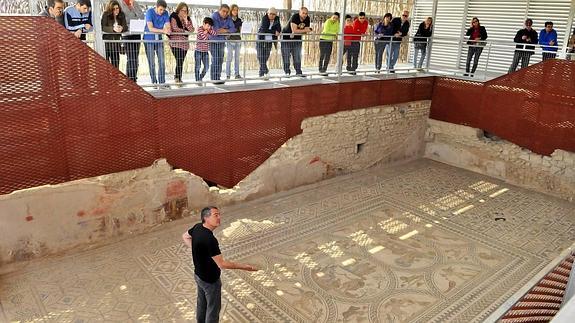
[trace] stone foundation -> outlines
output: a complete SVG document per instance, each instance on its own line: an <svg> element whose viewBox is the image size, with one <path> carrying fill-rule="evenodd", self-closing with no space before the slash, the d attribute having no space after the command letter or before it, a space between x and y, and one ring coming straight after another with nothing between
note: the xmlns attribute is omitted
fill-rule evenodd
<svg viewBox="0 0 575 323"><path fill-rule="evenodd" d="M186 171L175 170L164 160L159 160L150 167L54 185L43 186L14 192L0 197L0 264L18 262L41 256L63 252L79 246L98 246L120 237L147 231L160 224L194 214L205 205L226 205L275 193L318 181L341 174L362 170L376 164L421 158L425 148L423 139L427 125L430 101L421 101L412 103L342 112L330 115L310 118L303 121L301 134L289 140L255 171L233 188L227 189L209 188L202 179Z"/></svg>
<svg viewBox="0 0 575 323"><path fill-rule="evenodd" d="M428 129L425 136L426 144L425 157L448 164L501 179L516 185L559 197L573 202L575 195L575 154L561 150L557 150L550 156L542 156L503 140L486 138L482 130L430 119Z"/></svg>

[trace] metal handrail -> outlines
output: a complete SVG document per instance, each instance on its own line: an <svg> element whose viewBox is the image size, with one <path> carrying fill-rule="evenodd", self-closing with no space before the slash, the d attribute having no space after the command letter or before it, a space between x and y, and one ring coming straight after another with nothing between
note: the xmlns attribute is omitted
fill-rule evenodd
<svg viewBox="0 0 575 323"><path fill-rule="evenodd" d="M422 68L401 66L385 69L385 73L392 73L396 71L417 72L434 72L434 74L451 76L466 77L461 69L446 68L441 65L434 64L435 56L432 56L431 48L445 48L445 46L455 46L462 50L466 47L484 47L487 52L482 58L475 75L479 75L479 79L486 80L489 72L490 60L494 53L506 52L511 53L515 51L517 45L526 45L522 43L482 40L481 45L467 44L468 37L430 37L423 41L420 36L406 36L400 41L394 40L391 35L389 40L384 40L383 43L395 44L400 43L405 54L406 45L410 50L417 44L427 44L428 49L425 55L426 64ZM285 43L319 43L322 33L306 34L281 34L275 39L258 39L258 36L271 36L267 33L229 33L224 36L235 35L243 36L241 40L217 39L202 40L203 43L226 43L230 44L239 43L244 45L240 55L246 57L253 54L255 44L268 43L280 44ZM111 43L127 44L132 43L159 43L176 44L187 43L192 45L198 42L193 36L198 34L194 32L165 34L144 32L136 33L106 33L116 35L143 35L147 34L160 35L173 35L188 36L188 39L172 39L163 36L161 40L131 40L127 39L111 40L103 40L104 44ZM357 39L344 41L358 42L364 44L374 44L380 41L373 38L373 34L358 35L354 34L337 34L335 39L331 40L334 46L338 46L344 36L353 36ZM249 69L244 58L241 66L243 83L254 80L265 80L266 78L248 76ZM561 51L551 51L543 50L539 44L528 44L536 49L531 52L542 53L557 53L559 58L565 57ZM356 72L365 75L379 71L374 68L366 67L366 63L362 62L363 67ZM336 71L329 70L329 75L340 77L349 73L345 71L337 72L338 65L335 66ZM201 81L195 82L182 82L181 85L190 84L205 85L213 81ZM304 36L301 39L282 39L288 35ZM305 72L310 78L324 74L316 72ZM283 81L284 77L278 74L272 74L273 78ZM366 50L373 51L373 47L361 46ZM408 52L407 61L411 60L412 54ZM343 62L342 57L337 57L339 62ZM225 63L225 59L222 63L222 73ZM239 83L235 80L229 80L235 84ZM372 65L370 56L368 64ZM279 60L276 53L276 62ZM140 84L145 87L149 84ZM454 65L460 64L454 61ZM168 45L164 49L169 49Z"/></svg>

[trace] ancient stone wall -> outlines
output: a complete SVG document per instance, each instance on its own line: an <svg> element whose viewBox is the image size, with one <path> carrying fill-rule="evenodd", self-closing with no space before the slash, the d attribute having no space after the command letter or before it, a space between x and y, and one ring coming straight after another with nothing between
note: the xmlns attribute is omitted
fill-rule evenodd
<svg viewBox="0 0 575 323"><path fill-rule="evenodd" d="M556 150L549 156L540 155L501 139L485 137L483 130L430 119L426 137L426 148L425 157L448 164L498 178L513 184L573 201L575 197L575 153L560 150Z"/></svg>
<svg viewBox="0 0 575 323"><path fill-rule="evenodd" d="M420 158L424 151L424 137L430 105L430 101L419 101L411 103L341 112L335 114L305 119L302 124L303 133L289 140L258 168L235 187L228 189L208 187L202 179L186 171L175 170L164 160L158 160L150 167L79 180L56 185L49 185L23 190L0 196L0 264L13 263L69 250L76 247L98 246L118 238L144 232L166 222L196 214L205 205L224 205L272 194L341 174L362 170L376 164Z"/></svg>

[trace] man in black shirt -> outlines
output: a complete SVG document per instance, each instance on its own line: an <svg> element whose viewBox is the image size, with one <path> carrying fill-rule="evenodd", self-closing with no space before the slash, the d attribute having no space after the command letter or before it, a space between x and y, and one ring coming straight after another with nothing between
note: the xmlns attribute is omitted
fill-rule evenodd
<svg viewBox="0 0 575 323"><path fill-rule="evenodd" d="M521 59L521 68L526 68L529 64L530 57L534 54L535 46L522 45L525 44L538 44L538 35L536 31L531 28L533 23L532 19L526 19L525 24L525 28L518 31L514 39L514 43L520 43L516 47L512 63L508 72L511 73L515 71Z"/></svg>
<svg viewBox="0 0 575 323"><path fill-rule="evenodd" d="M258 270L254 266L231 262L224 259L220 251L218 241L214 236L212 231L220 225L220 215L219 210L215 207L206 207L201 212L201 217L202 223L197 224L182 235L185 244L192 249L195 277L197 285L197 301L196 316L197 322L218 322L221 305L221 283L220 279L221 269L240 269L250 271L254 271Z"/></svg>
<svg viewBox="0 0 575 323"><path fill-rule="evenodd" d="M283 63L283 67L286 77L289 77L291 73L290 68L290 54L293 58L293 64L296 71L296 76L302 77L304 76L301 69L301 52L302 48L301 35L313 31L310 27L310 18L308 15L308 10L306 7L302 7L299 11L299 13L293 15L288 22L288 24L283 28L282 33L284 34L283 39L288 41L281 43L281 51Z"/></svg>

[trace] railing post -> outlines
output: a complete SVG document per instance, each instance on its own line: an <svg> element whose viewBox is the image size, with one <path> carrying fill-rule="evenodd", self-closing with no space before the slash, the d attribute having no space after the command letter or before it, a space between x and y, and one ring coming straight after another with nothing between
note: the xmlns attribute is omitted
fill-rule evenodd
<svg viewBox="0 0 575 323"><path fill-rule="evenodd" d="M30 13L33 17L34 16L39 14L38 9L38 0L29 0Z"/></svg>
<svg viewBox="0 0 575 323"><path fill-rule="evenodd" d="M432 36L428 39L428 45L426 55L426 72L429 73L430 64L431 52L432 51L434 34L432 33ZM435 28L437 10L438 2L438 0L434 0L433 2L432 9L432 15L431 15L433 19L432 28L432 32Z"/></svg>
<svg viewBox="0 0 575 323"><path fill-rule="evenodd" d="M425 59L426 63L426 69L425 67L427 74L429 71L430 63L431 53L433 42L433 35L427 39L426 55Z"/></svg>
<svg viewBox="0 0 575 323"><path fill-rule="evenodd" d="M103 33L102 31L101 20L102 13L100 0L93 0L92 9L92 18L94 38L94 50L102 56L105 57L105 53L104 44L102 37Z"/></svg>
<svg viewBox="0 0 575 323"><path fill-rule="evenodd" d="M342 71L343 61L344 39L344 34L345 20L347 0L343 0L343 7L341 11L340 20L340 32L338 42L338 48L336 64L336 69L338 80L339 81L341 77Z"/></svg>
<svg viewBox="0 0 575 323"><path fill-rule="evenodd" d="M247 83L246 66L247 56L247 50L246 48L249 43L250 45L250 42L243 42L243 62L242 66L243 70L243 82L245 86ZM242 43L240 40L239 42L240 46ZM257 58L257 53L256 55L256 60ZM248 37L249 37L249 35L245 36Z"/></svg>
<svg viewBox="0 0 575 323"><path fill-rule="evenodd" d="M490 56L492 45L491 43L488 43L488 50L487 55L485 68L484 72L484 76L483 80L485 81L487 79L487 75L486 74L488 70L488 66L490 58Z"/></svg>

